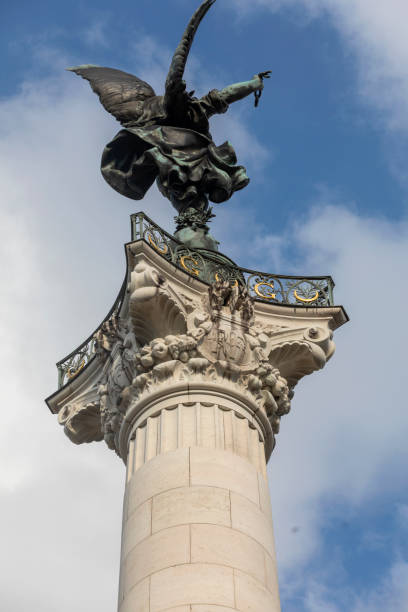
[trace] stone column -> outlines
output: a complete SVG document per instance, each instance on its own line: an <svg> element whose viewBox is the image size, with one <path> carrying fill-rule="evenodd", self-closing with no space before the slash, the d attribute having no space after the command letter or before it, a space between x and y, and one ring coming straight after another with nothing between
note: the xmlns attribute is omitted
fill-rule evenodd
<svg viewBox="0 0 408 612"><path fill-rule="evenodd" d="M254 402L224 390L218 385L197 384L188 390L178 385L165 387L139 405L128 429L129 442L122 542L119 612L133 612L171 610L179 612L209 612L251 610L262 612L280 610L271 513L266 472L264 437L271 434L253 416L257 408Z"/></svg>
<svg viewBox="0 0 408 612"><path fill-rule="evenodd" d="M99 329L94 338L95 357L47 402L74 443L104 440L125 462L127 471L124 504L118 612L276 612L280 611L278 584L266 466L272 452L282 416L290 411L294 386L305 375L323 367L334 351L333 330L346 321L341 307L295 307L253 301L243 285L216 280L210 287L194 276L194 270L186 267L188 256L180 258L188 274L164 259L153 245L140 241L127 245L128 270L126 295L111 317Z"/></svg>

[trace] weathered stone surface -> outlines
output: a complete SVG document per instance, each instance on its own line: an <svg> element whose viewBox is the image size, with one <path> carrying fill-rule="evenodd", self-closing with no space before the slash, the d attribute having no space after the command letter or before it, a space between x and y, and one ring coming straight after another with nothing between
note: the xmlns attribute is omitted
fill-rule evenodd
<svg viewBox="0 0 408 612"><path fill-rule="evenodd" d="M152 512L151 510L152 502L150 499L137 507L124 522L123 529L123 540L122 557L125 558L134 547L147 537L151 535L152 523Z"/></svg>
<svg viewBox="0 0 408 612"><path fill-rule="evenodd" d="M223 606L222 607L218 606L208 605L193 605L191 608L191 612L235 612L238 610L235 608L227 608Z"/></svg>
<svg viewBox="0 0 408 612"><path fill-rule="evenodd" d="M179 449L179 450L166 454L165 458L161 455L157 456L148 463L144 464L134 475L129 484L127 517L136 510L140 504L153 497L165 491L189 485L189 449Z"/></svg>
<svg viewBox="0 0 408 612"><path fill-rule="evenodd" d="M235 588L236 606L238 610L248 612L274 612L280 610L279 592L272 593L263 585L252 577L245 573L236 570L234 573Z"/></svg>
<svg viewBox="0 0 408 612"><path fill-rule="evenodd" d="M170 567L185 564L190 562L190 531L188 525L183 525L163 530L147 538L134 547L124 560L124 565L125 579L123 587L125 598L127 591L131 589L142 579L152 575L161 570Z"/></svg>
<svg viewBox="0 0 408 612"><path fill-rule="evenodd" d="M243 533L232 528L212 525L191 525L191 563L204 563L217 564L238 569L250 575L266 584L264 553L263 547L257 542Z"/></svg>
<svg viewBox="0 0 408 612"><path fill-rule="evenodd" d="M222 566L196 563L198 564L187 564L169 568L153 575L151 579L151 585L150 612L159 612L178 605L207 603L227 607L234 607L234 584L233 569Z"/></svg>
<svg viewBox="0 0 408 612"><path fill-rule="evenodd" d="M202 486L204 485L226 489L239 493L255 503L259 501L257 473L255 469L249 462L234 454L229 452L219 450L207 449L197 447L191 449L191 462L190 466L191 474L191 484L194 486Z"/></svg>
<svg viewBox="0 0 408 612"><path fill-rule="evenodd" d="M272 523L269 516L264 514L258 505L248 500L248 498L231 491L231 524L232 528L246 534L258 542L270 555L274 555L274 543L272 527Z"/></svg>
<svg viewBox="0 0 408 612"><path fill-rule="evenodd" d="M274 436L279 430L281 417L289 411L294 387L301 377L323 367L334 351L333 330L339 324L340 308L280 308L271 304L256 303L233 287L217 281L209 292L205 284L174 268L144 243L133 243L127 247L129 291L120 311L104 324L95 336L97 355L91 367L86 368L65 388L49 400L52 410L59 413L59 419L69 437L77 443L103 439L127 461L127 427L146 397L163 389L170 391L172 385L199 386L211 382L255 405L253 420L263 424L265 451L268 459L274 444ZM203 436L204 444L209 443L208 438Z"/></svg>
<svg viewBox="0 0 408 612"><path fill-rule="evenodd" d="M171 490L154 497L153 502L152 527L153 533L172 526L197 523L230 526L231 522L230 503L230 490L206 486L190 486Z"/></svg>
<svg viewBox="0 0 408 612"><path fill-rule="evenodd" d="M149 578L138 583L127 595L125 600L119 602L119 612L150 612L150 583Z"/></svg>
<svg viewBox="0 0 408 612"><path fill-rule="evenodd" d="M210 287L175 268L142 242L127 245L128 269L128 291L120 311L97 332L97 354L89 366L52 398L52 405L67 435L76 443L104 440L127 464L119 603L121 612L280 612L270 499L265 466L273 449L282 416L290 410L294 386L305 375L323 367L333 353L332 331L338 325L339 309L280 307L252 301L242 290L219 281Z"/></svg>

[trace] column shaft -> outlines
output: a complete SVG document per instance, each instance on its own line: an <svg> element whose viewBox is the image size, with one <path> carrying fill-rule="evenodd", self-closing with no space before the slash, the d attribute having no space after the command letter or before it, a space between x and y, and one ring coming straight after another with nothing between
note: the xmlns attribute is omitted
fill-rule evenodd
<svg viewBox="0 0 408 612"><path fill-rule="evenodd" d="M171 409L157 407L132 430L128 456L122 541L119 612L260 612L276 612L280 611L272 521L266 473L264 446L259 430L241 414L226 406L225 398L222 405L212 403L180 401Z"/></svg>

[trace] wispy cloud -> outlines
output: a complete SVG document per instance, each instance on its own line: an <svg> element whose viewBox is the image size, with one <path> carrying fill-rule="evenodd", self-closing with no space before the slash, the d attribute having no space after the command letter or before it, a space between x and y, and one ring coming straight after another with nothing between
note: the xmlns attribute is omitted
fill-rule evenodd
<svg viewBox="0 0 408 612"><path fill-rule="evenodd" d="M0 312L4 323L1 338L2 404L0 434L0 500L3 514L0 561L9 571L0 576L3 608L21 612L29 607L47 612L87 611L92 608L107 612L115 608L120 537L123 466L102 444L76 448L66 438L44 403L44 399L56 386L55 362L82 342L107 313L115 298L123 277L125 266L122 244L129 240L129 214L142 207L162 226L171 229L174 210L154 187L140 205L120 196L104 183L99 170L101 151L121 126L104 111L86 82L60 69L69 62L55 50L41 45L41 58L37 58L46 77L25 80L17 94L0 102L0 180L2 187L0 218L0 241L2 293ZM168 65L168 53L153 41L143 40L139 55L143 60L141 68L159 84L163 84ZM229 120L229 129L236 129L243 148L257 140ZM21 558L25 566L24 589L18 588L14 579L21 576Z"/></svg>
<svg viewBox="0 0 408 612"><path fill-rule="evenodd" d="M100 152L119 126L105 113L85 82L67 74L25 84L18 95L0 103L0 176L3 192L1 219L4 298L0 310L7 325L2 341L1 369L5 383L2 388L1 447L9 460L0 471L0 494L4 517L0 559L17 577L24 557L27 581L21 590L4 575L0 576L1 589L6 608L21 612L29 606L48 612L88 611L91 605L84 597L83 574L87 575L87 592L93 595L92 606L103 612L115 606L123 466L101 445L74 449L64 437L42 402L55 385L54 361L82 341L101 319L112 304L124 270L122 243L128 240L128 215L136 204L117 195L104 184L99 172ZM325 192L320 194L311 213L279 235L266 235L257 230L263 246L258 255L261 268L296 264L305 271L332 271L338 285L337 297L349 310L353 321L337 334L338 353L324 372L302 382L295 396L292 413L284 419L270 470L279 562L284 589L300 582L299 591L305 611L338 612L325 584L317 588L315 578L304 571L313 556L321 553L328 498L344 505L351 512L372 504L380 496L390 499L406 477L405 349L401 338L406 319L407 288L403 281L408 253L408 226L356 215L347 204ZM354 594L353 612L372 612L382 609L400 611L406 608L407 564L396 559L381 585L370 593ZM231 117L228 124L216 127L217 138L234 130L240 155L251 147L261 147L250 163L255 166L265 153L247 125ZM139 57L145 54L145 73L155 70L154 82L161 83L168 65L154 41L145 41ZM143 208L166 228L174 212L154 189L143 202ZM227 230L239 256L247 255L238 246L248 240L244 214Z"/></svg>
<svg viewBox="0 0 408 612"><path fill-rule="evenodd" d="M400 561L396 561L389 570L380 582L378 587L358 598L353 608L353 612L383 612L385 609L388 612L401 612L408 609L408 563Z"/></svg>
<svg viewBox="0 0 408 612"><path fill-rule="evenodd" d="M93 46L98 45L104 47L109 46L109 34L107 31L109 24L109 19L105 14L104 16L100 16L94 19L90 25L83 31L83 37L85 41L89 46Z"/></svg>
<svg viewBox="0 0 408 612"><path fill-rule="evenodd" d="M381 119L388 129L395 131L401 130L408 131L408 115L406 110L408 99L408 42L405 25L408 19L408 4L403 0L390 0L386 3L367 0L234 0L230 3L242 17L256 10L286 11L296 9L302 9L304 14L310 19L325 16L330 20L330 24L339 32L348 48L354 52L359 75L360 95L378 112L376 119Z"/></svg>
<svg viewBox="0 0 408 612"><path fill-rule="evenodd" d="M129 213L135 211L135 203L120 197L104 183L99 171L102 148L120 126L105 113L85 82L61 70L60 75L23 83L19 94L0 102L0 179L2 190L0 217L0 235L2 298L0 305L2 320L0 363L2 374L0 429L0 499L2 514L0 563L9 569L0 576L3 608L19 612L31 607L48 612L67 612L75 608L84 612L93 607L107 611L115 608L119 554L123 465L101 445L76 449L67 441L44 404L44 398L55 389L56 379L54 363L83 341L106 314L114 300L124 274L123 243L129 240ZM172 216L162 197L153 190L144 203L152 215L166 226ZM18 588L13 578L18 577L23 557L25 569L24 588ZM89 588L85 594L83 582L84 574ZM117 248L106 249L107 241Z"/></svg>
<svg viewBox="0 0 408 612"><path fill-rule="evenodd" d="M292 254L287 261L297 261L298 271L330 270L337 282L336 301L345 304L352 321L335 335L339 350L323 372L303 381L296 392L291 415L282 421L276 449L270 463L270 478L274 512L278 557L284 592L290 592L299 579L297 593L307 611L349 609L358 612L385 609L399 611L403 608L406 587L399 586L395 577L405 571L404 563L395 566L381 589L370 594L349 593L348 603L336 601L336 587L331 575L317 581L326 592L307 586L308 564L320 558L322 566L328 562L323 544L329 523L341 512L346 515L364 512L364 507L372 507L379 499L386 505L399 497L408 458L404 432L408 424L408 416L405 408L404 371L406 331L404 320L408 289L402 280L408 255L408 223L390 223L382 219L359 216L326 191L302 220L288 227L282 245L292 245ZM359 543L368 552L373 551L372 540ZM400 521L405 517L405 506L401 506ZM388 598L390 605L380 604ZM392 316L387 315L391 306Z"/></svg>

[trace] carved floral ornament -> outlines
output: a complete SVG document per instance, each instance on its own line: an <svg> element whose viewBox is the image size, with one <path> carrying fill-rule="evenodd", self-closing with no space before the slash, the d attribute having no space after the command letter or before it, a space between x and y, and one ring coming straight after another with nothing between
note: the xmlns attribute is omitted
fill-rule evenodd
<svg viewBox="0 0 408 612"><path fill-rule="evenodd" d="M248 398L269 421L273 433L278 433L281 417L290 411L293 388L299 378L323 366L335 348L329 333L318 327L294 330L282 325L268 324L255 317L253 300L243 285L217 280L201 295L178 291L155 267L143 260L135 262L128 287L129 298L125 301L120 315L115 315L102 326L95 335L95 350L99 360L98 373L90 388L60 409L59 420L70 439L77 443L96 441L104 438L108 446L118 452L118 437L126 415L145 397L160 388L169 388L173 383L200 384L208 382ZM158 336L158 329L169 332Z"/></svg>

